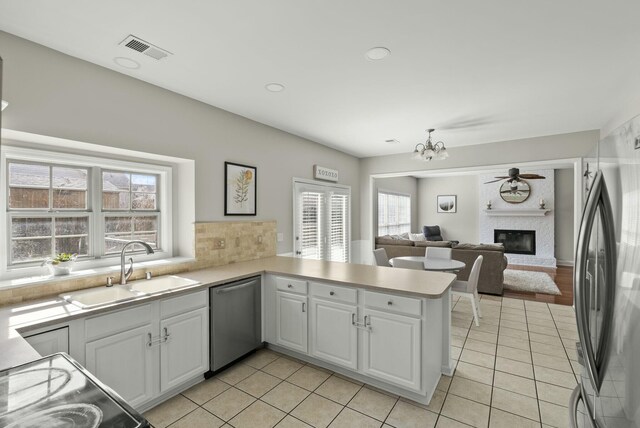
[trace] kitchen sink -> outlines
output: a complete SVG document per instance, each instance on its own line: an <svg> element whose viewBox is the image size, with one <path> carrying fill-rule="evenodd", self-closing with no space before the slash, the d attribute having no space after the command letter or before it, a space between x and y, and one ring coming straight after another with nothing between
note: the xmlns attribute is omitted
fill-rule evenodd
<svg viewBox="0 0 640 428"><path fill-rule="evenodd" d="M144 293L129 289L127 286L119 286L107 287L102 287L85 290L67 294L60 295L63 299L83 309L87 309L124 301L134 299L146 295Z"/></svg>
<svg viewBox="0 0 640 428"><path fill-rule="evenodd" d="M172 275L162 276L146 280L140 280L132 282L129 285L131 290L148 294L155 294L174 290L200 284L199 282L178 276Z"/></svg>

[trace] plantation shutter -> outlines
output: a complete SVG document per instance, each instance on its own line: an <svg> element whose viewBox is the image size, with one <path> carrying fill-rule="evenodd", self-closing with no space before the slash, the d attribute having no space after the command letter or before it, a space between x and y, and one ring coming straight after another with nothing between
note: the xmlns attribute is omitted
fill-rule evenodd
<svg viewBox="0 0 640 428"><path fill-rule="evenodd" d="M324 221L323 217L324 211L324 194L316 191L302 191L299 197L300 223L299 228L300 232L299 239L299 249L301 258L321 259L324 252L324 234L323 227Z"/></svg>
<svg viewBox="0 0 640 428"><path fill-rule="evenodd" d="M349 229L350 207L349 195L332 192L329 197L330 203L329 232L329 244L328 259L331 261L349 262Z"/></svg>
<svg viewBox="0 0 640 428"><path fill-rule="evenodd" d="M294 252L297 257L321 260L348 262L350 254L350 189L328 185L321 185L302 182L294 182L294 240Z"/></svg>

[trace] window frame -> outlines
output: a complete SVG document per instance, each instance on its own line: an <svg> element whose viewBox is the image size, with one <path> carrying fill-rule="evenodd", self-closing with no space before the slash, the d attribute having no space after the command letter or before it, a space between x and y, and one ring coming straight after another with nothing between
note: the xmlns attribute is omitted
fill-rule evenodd
<svg viewBox="0 0 640 428"><path fill-rule="evenodd" d="M379 211L379 198L381 193L389 195L393 195L397 196L408 197L409 201L409 207L408 211L409 217L409 223L408 221L409 228L408 233L412 233L412 226L413 222L412 215L412 207L413 203L411 194L402 192L378 188L376 194L376 218L376 236L384 236L380 234ZM397 226L407 224L398 222ZM389 225L387 224L382 227L389 227ZM399 233L405 233L404 231Z"/></svg>
<svg viewBox="0 0 640 428"><path fill-rule="evenodd" d="M136 258L141 261L173 257L174 230L173 226L172 179L173 170L170 166L150 164L147 159L137 161L108 158L98 152L95 156L73 154L53 151L11 146L3 146L0 155L0 176L6 179L6 185L0 187L0 224L4 225L0 230L0 246L4 247L6 255L11 256L11 219L17 217L68 217L81 213L89 216L89 255L78 259L77 270L111 266L117 263L117 253L106 254L104 246L105 217L111 214L153 214L158 216L158 249L153 255L148 255L143 251L135 251ZM81 167L89 170L87 181L87 206L86 210L66 209L9 209L8 204L9 187L8 166L10 162L66 167ZM157 176L156 210L136 210L102 211L102 171L138 173ZM43 274L40 261L11 264L11 258L7 257L0 265L0 279L12 279ZM50 182L50 198L53 187ZM50 207L54 201L50 199Z"/></svg>

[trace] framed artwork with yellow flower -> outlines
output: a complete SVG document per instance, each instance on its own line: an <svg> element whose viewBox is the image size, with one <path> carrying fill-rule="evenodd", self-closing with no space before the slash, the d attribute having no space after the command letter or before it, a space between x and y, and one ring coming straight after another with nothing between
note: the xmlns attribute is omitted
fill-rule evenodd
<svg viewBox="0 0 640 428"><path fill-rule="evenodd" d="M225 162L225 211L224 215L241 215L256 216L257 186L257 168L255 167L228 162Z"/></svg>

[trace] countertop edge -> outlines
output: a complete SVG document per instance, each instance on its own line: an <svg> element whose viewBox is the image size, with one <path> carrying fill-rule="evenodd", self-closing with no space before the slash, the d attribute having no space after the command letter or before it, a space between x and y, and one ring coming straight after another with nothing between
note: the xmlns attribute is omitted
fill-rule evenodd
<svg viewBox="0 0 640 428"><path fill-rule="evenodd" d="M449 284L439 293L421 293L401 288L370 284L363 284L338 278L329 278L325 276L307 275L268 265L270 261L276 263L290 257L276 256L268 258L236 263L181 273L179 275L199 282L199 284L173 291L140 297L136 299L88 309L82 309L64 301L60 297L31 301L0 307L0 354L0 371L24 363L39 357L38 353L31 347L21 334L81 318L85 318L166 298L178 296L203 290L231 282L264 274L281 275L305 279L311 281L318 281L351 286L379 292L387 292L420 298L437 299L444 295L455 279L455 275L446 273L424 272L415 271L417 273L435 275L448 275ZM51 301L51 306L64 305L65 312L52 316L37 318L14 325L10 322L11 314L21 307L36 306L46 301ZM352 265L360 269L394 269L390 268L362 265ZM215 276L219 276L210 280L202 279L202 276ZM287 260L286 263L301 263ZM324 263L339 263L337 262L320 262Z"/></svg>

